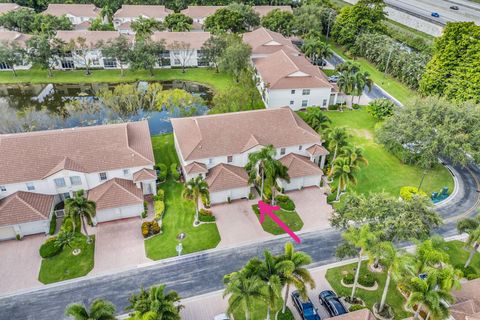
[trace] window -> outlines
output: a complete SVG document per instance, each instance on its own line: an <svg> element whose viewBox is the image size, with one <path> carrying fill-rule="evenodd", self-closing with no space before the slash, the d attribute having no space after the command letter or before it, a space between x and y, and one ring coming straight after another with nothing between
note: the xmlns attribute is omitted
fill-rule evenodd
<svg viewBox="0 0 480 320"><path fill-rule="evenodd" d="M126 176L129 175L129 171L130 173L129 169L123 169L123 173L125 177Z"/></svg>
<svg viewBox="0 0 480 320"><path fill-rule="evenodd" d="M64 187L66 186L65 179L63 178L56 178L55 180L54 178L54 182L57 188L58 186L59 188Z"/></svg>
<svg viewBox="0 0 480 320"><path fill-rule="evenodd" d="M8 64L4 62L1 62L0 65L0 70L7 70L11 69L11 66Z"/></svg>
<svg viewBox="0 0 480 320"><path fill-rule="evenodd" d="M280 154L283 155L285 154L286 150L285 148L281 148L280 150Z"/></svg>
<svg viewBox="0 0 480 320"><path fill-rule="evenodd" d="M208 161L210 165L211 164L213 163L213 159L211 158L210 157Z"/></svg>
<svg viewBox="0 0 480 320"><path fill-rule="evenodd" d="M5 186L0 186L0 192L6 192L7 191Z"/></svg>
<svg viewBox="0 0 480 320"><path fill-rule="evenodd" d="M291 94L295 94L296 91L295 90L291 90Z"/></svg>
<svg viewBox="0 0 480 320"><path fill-rule="evenodd" d="M228 156L227 159L228 164L229 163L233 162L233 156Z"/></svg>
<svg viewBox="0 0 480 320"><path fill-rule="evenodd" d="M82 184L80 176L71 176L70 179L71 185L73 186L77 185L81 185Z"/></svg>
<svg viewBox="0 0 480 320"><path fill-rule="evenodd" d="M26 183L26 186L28 191L32 191L35 190L35 187L33 183Z"/></svg>
<svg viewBox="0 0 480 320"><path fill-rule="evenodd" d="M327 106L327 99L323 99L322 106L325 106L323 107Z"/></svg>
<svg viewBox="0 0 480 320"><path fill-rule="evenodd" d="M75 67L74 62L72 61L67 60L63 60L61 63L62 67L62 69L74 69Z"/></svg>
<svg viewBox="0 0 480 320"><path fill-rule="evenodd" d="M105 58L103 59L104 65L104 67L107 68L117 68L117 63L116 59Z"/></svg>
<svg viewBox="0 0 480 320"><path fill-rule="evenodd" d="M290 105L294 105L294 101L292 99L290 102Z"/></svg>
<svg viewBox="0 0 480 320"><path fill-rule="evenodd" d="M310 89L303 89L302 94L303 95L310 95Z"/></svg>
<svg viewBox="0 0 480 320"><path fill-rule="evenodd" d="M99 176L101 181L106 180L107 180L107 176L106 172L103 172L99 173Z"/></svg>
<svg viewBox="0 0 480 320"><path fill-rule="evenodd" d="M302 150L303 148L303 146L301 145L299 145L298 150Z"/></svg>
<svg viewBox="0 0 480 320"><path fill-rule="evenodd" d="M302 107L307 107L308 103L308 100L302 100Z"/></svg>
<svg viewBox="0 0 480 320"><path fill-rule="evenodd" d="M91 64L94 66L99 66L100 64L100 63L98 58L95 58L91 59Z"/></svg>

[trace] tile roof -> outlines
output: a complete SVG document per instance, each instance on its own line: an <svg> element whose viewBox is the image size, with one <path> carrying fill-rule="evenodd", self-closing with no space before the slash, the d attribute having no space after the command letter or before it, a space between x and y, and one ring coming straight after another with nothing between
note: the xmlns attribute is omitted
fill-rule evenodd
<svg viewBox="0 0 480 320"><path fill-rule="evenodd" d="M266 15L270 12L276 9L278 9L282 11L291 12L293 12L291 6L283 5L285 6L270 6L267 5L263 6L253 6L254 11L256 12L262 17Z"/></svg>
<svg viewBox="0 0 480 320"><path fill-rule="evenodd" d="M91 22L89 21L83 21L83 22L74 26L74 30L77 31L81 31L88 30L90 28L91 24Z"/></svg>
<svg viewBox="0 0 480 320"><path fill-rule="evenodd" d="M181 153L184 160L195 160L228 155L239 154L257 145L265 146L271 144L277 147L284 147L312 143L320 143L320 136L312 129L297 115L288 107L257 110L231 113L171 119L174 132Z"/></svg>
<svg viewBox="0 0 480 320"><path fill-rule="evenodd" d="M244 168L227 164L222 163L215 166L210 169L205 180L209 187L209 192L214 192L238 188L249 187L248 179L248 175Z"/></svg>
<svg viewBox="0 0 480 320"><path fill-rule="evenodd" d="M114 18L134 18L138 17L153 18L161 19L165 17L169 14L173 12L172 10L166 9L166 7L161 5L126 5L124 4L119 10L114 13Z"/></svg>
<svg viewBox="0 0 480 320"><path fill-rule="evenodd" d="M133 182L137 182L149 180L156 180L157 178L157 174L155 170L143 168L144 169L142 169L138 171L133 174Z"/></svg>
<svg viewBox="0 0 480 320"><path fill-rule="evenodd" d="M151 37L152 41L159 41L164 40L167 48L171 49L173 44L176 42L179 43L183 42L189 44L191 49L200 49L206 41L210 38L211 34L208 32L171 32L159 31L153 33Z"/></svg>
<svg viewBox="0 0 480 320"><path fill-rule="evenodd" d="M58 30L56 36L56 38L60 39L67 43L71 41L75 41L79 38L85 38L86 42L91 48L95 48L101 42L105 43L109 41L117 38L121 36L124 36L132 42L134 38L132 35L128 35L122 34L117 31L98 31L80 30L76 30L62 31Z"/></svg>
<svg viewBox="0 0 480 320"><path fill-rule="evenodd" d="M269 84L269 89L284 89L307 88L333 88L329 82L327 77L318 67L311 64L303 55L282 49L263 58L258 58L253 60L256 69L264 82Z"/></svg>
<svg viewBox="0 0 480 320"><path fill-rule="evenodd" d="M17 10L26 7L23 7L15 3L0 3L0 14L2 14Z"/></svg>
<svg viewBox="0 0 480 320"><path fill-rule="evenodd" d="M18 43L19 45L24 46L26 45L27 40L31 38L31 36L26 34L20 33L16 31L5 30L1 30L3 31L0 31L0 42L11 42L13 41Z"/></svg>
<svg viewBox="0 0 480 320"><path fill-rule="evenodd" d="M224 6L189 6L185 9L180 11L182 12L181 13L190 17L193 19L202 19L207 17L210 15L214 14L218 9L226 7Z"/></svg>
<svg viewBox="0 0 480 320"><path fill-rule="evenodd" d="M88 199L96 203L96 209L100 210L138 204L144 201L142 188L137 188L133 181L119 178L114 178L88 191Z"/></svg>
<svg viewBox="0 0 480 320"><path fill-rule="evenodd" d="M332 320L376 320L376 318L373 314L369 309L363 309L355 311L342 315L329 318Z"/></svg>
<svg viewBox="0 0 480 320"><path fill-rule="evenodd" d="M76 170L89 173L155 164L148 125L146 121L128 123L64 129L0 135L0 185L21 182L40 180L57 171L63 169Z"/></svg>
<svg viewBox="0 0 480 320"><path fill-rule="evenodd" d="M96 18L99 14L101 10L92 4L49 4L46 10L41 13L57 16L61 16L64 15L69 14L76 17L83 17Z"/></svg>
<svg viewBox="0 0 480 320"><path fill-rule="evenodd" d="M458 300L472 299L477 300L480 302L480 278L478 279L472 280L462 283L461 289L452 292L452 295Z"/></svg>
<svg viewBox="0 0 480 320"><path fill-rule="evenodd" d="M288 173L290 178L305 177L305 176L322 175L323 172L315 163L311 162L309 158L294 153L290 153L279 159L282 164L288 168Z"/></svg>
<svg viewBox="0 0 480 320"><path fill-rule="evenodd" d="M309 154L313 156L322 155L328 155L329 153L329 151L324 147L320 145L316 144L312 146L306 149L306 150Z"/></svg>
<svg viewBox="0 0 480 320"><path fill-rule="evenodd" d="M48 219L54 204L54 196L30 192L19 191L0 200L0 226L5 226Z"/></svg>
<svg viewBox="0 0 480 320"><path fill-rule="evenodd" d="M454 320L469 320L480 319L480 302L473 300L466 300L468 301L460 302L450 306L450 313Z"/></svg>
<svg viewBox="0 0 480 320"><path fill-rule="evenodd" d="M251 46L253 54L270 54L278 51L283 49L283 50L294 53L298 53L298 51L289 39L285 38L282 34L269 30L263 27L260 27L253 31L244 34L243 37L244 42Z"/></svg>
<svg viewBox="0 0 480 320"><path fill-rule="evenodd" d="M207 173L208 171L208 170L205 164L194 161L186 166L185 165L185 169L187 174L198 173Z"/></svg>

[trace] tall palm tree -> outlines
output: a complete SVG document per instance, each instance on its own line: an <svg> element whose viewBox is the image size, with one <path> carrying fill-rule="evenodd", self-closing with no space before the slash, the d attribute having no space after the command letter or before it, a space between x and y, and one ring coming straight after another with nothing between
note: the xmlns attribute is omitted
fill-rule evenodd
<svg viewBox="0 0 480 320"><path fill-rule="evenodd" d="M407 305L411 308L417 306L414 316L414 319L419 319L420 313L423 308L428 312L425 320L428 320L432 315L434 319L445 319L449 316L449 311L447 303L451 303L455 300L448 291L438 286L438 275L434 272L430 272L424 280L418 277L412 277L410 281L410 295L407 301Z"/></svg>
<svg viewBox="0 0 480 320"><path fill-rule="evenodd" d="M264 163L265 175L265 181L269 184L271 192L272 199L270 200L273 206L275 202L275 193L278 187L277 181L280 179L290 182L290 178L288 174L288 168L284 165L279 160L271 159Z"/></svg>
<svg viewBox="0 0 480 320"><path fill-rule="evenodd" d="M66 199L65 202L65 215L70 217L73 225L73 230L76 230L75 222L78 216L80 218L85 233L87 237L87 243L91 243L91 239L87 231L85 220L90 224L92 223L92 219L96 216L96 206L95 202L89 200L85 197L83 189L76 192L75 197Z"/></svg>
<svg viewBox="0 0 480 320"><path fill-rule="evenodd" d="M194 224L197 225L199 224L199 216L198 218L199 210L198 206L199 204L199 199L203 196L209 196L208 185L206 182L200 175L195 178L193 178L185 184L185 187L183 192L183 196L188 199L193 200L195 205L195 217Z"/></svg>
<svg viewBox="0 0 480 320"><path fill-rule="evenodd" d="M95 299L91 304L89 309L86 308L84 304L78 303L74 303L67 306L65 310L65 316L73 318L75 320L112 320L116 319L115 315L116 309L114 305L110 302L106 300L102 299Z"/></svg>
<svg viewBox="0 0 480 320"><path fill-rule="evenodd" d="M388 292L391 279L397 280L405 276L414 276L414 264L413 257L402 250L397 250L391 242L386 241L378 244L378 248L380 253L380 257L383 266L387 267L387 276L379 307L378 308L379 312L382 312L384 309Z"/></svg>
<svg viewBox="0 0 480 320"><path fill-rule="evenodd" d="M467 241L465 242L465 246L470 252L469 256L464 266L466 268L469 266L472 260L480 245L480 215L476 216L478 217L464 219L458 222L457 226L457 230L461 233L467 233L468 235Z"/></svg>
<svg viewBox="0 0 480 320"><path fill-rule="evenodd" d="M333 152L332 164L333 163L334 163L338 154L339 149L344 146L347 145L347 140L349 136L346 130L346 128L342 127L334 127L327 132L327 146L330 152L334 151Z"/></svg>
<svg viewBox="0 0 480 320"><path fill-rule="evenodd" d="M350 100L347 99L348 103L348 107L351 108L353 101L353 93L355 92L357 80L355 74L347 71L342 71L338 73L338 77L337 84L339 88L340 91L344 93L348 96L352 96Z"/></svg>
<svg viewBox="0 0 480 320"><path fill-rule="evenodd" d="M368 165L368 161L365 157L362 148L355 146L346 145L341 148L340 152L342 156L342 157L350 159L350 162L355 165L359 165L361 163L365 165Z"/></svg>
<svg viewBox="0 0 480 320"><path fill-rule="evenodd" d="M300 251L295 251L293 244L290 242L286 242L284 249L284 253L280 257L281 260L289 261L294 265L293 270L289 273L284 275L285 279L286 288L284 300L283 302L282 313L285 313L286 309L286 306L289 294L290 285L294 285L299 291L302 295L306 296L306 289L308 284L312 290L315 286L315 283L310 273L306 267L308 265L312 262L311 257L305 253Z"/></svg>
<svg viewBox="0 0 480 320"><path fill-rule="evenodd" d="M100 12L101 18L102 16L103 23L110 23L112 22L112 18L115 11L111 5L107 3L102 8Z"/></svg>
<svg viewBox="0 0 480 320"><path fill-rule="evenodd" d="M134 294L129 298L130 304L126 309L133 311L132 316L134 320L156 320L160 319L165 320L180 320L180 311L184 306L178 303L181 299L177 292L172 291L165 293L165 285L161 285L156 287L152 287L148 290L141 289L138 294Z"/></svg>
<svg viewBox="0 0 480 320"><path fill-rule="evenodd" d="M360 71L360 67L359 64L351 61L344 61L346 62L337 65L335 69L337 72L341 72L345 71L351 73L356 73Z"/></svg>
<svg viewBox="0 0 480 320"><path fill-rule="evenodd" d="M250 314L254 302L259 301L266 301L266 297L264 292L265 286L264 282L257 276L249 276L243 271L232 273L230 276L224 292L223 297L229 295L227 312L231 314L239 308L243 309L246 320L250 320Z"/></svg>
<svg viewBox="0 0 480 320"><path fill-rule="evenodd" d="M425 272L429 269L433 268L440 263L444 263L449 261L449 255L442 250L442 244L444 244L444 240L440 237L436 237L434 236L422 242L417 244L415 252L416 270L417 275Z"/></svg>
<svg viewBox="0 0 480 320"><path fill-rule="evenodd" d="M273 159L274 159L276 151L273 145L268 145L260 150L249 154L248 157L248 162L245 167L245 168L249 175L249 183L256 182L259 176L261 180L260 193L260 198L263 199L264 186L265 174L265 164Z"/></svg>
<svg viewBox="0 0 480 320"><path fill-rule="evenodd" d="M331 121L322 111L319 107L308 107L304 115L304 118L308 125L317 132L320 133L327 129Z"/></svg>
<svg viewBox="0 0 480 320"><path fill-rule="evenodd" d="M356 289L358 284L358 280L360 272L362 260L365 254L377 243L378 235L370 230L370 225L366 224L358 228L352 226L343 233L342 236L347 243L358 250L358 260L357 265L351 296L352 301L355 296Z"/></svg>
<svg viewBox="0 0 480 320"><path fill-rule="evenodd" d="M329 44L325 42L323 42L319 39L314 37L310 37L305 40L302 49L306 56L308 56L312 62L316 62L317 60L329 58L333 54Z"/></svg>
<svg viewBox="0 0 480 320"><path fill-rule="evenodd" d="M354 92L357 96L358 97L358 101L356 102L359 102L364 89L367 88L369 92L370 92L373 85L373 81L370 77L370 74L367 72L356 72L355 74L354 72L355 80L355 87ZM352 97L352 101L353 103L353 99Z"/></svg>
<svg viewBox="0 0 480 320"><path fill-rule="evenodd" d="M345 191L349 183L355 184L357 183L356 174L359 169L358 165L352 164L350 159L341 157L337 159L334 163L332 170L333 177L338 179L338 183L336 199L337 202L340 198L341 191Z"/></svg>

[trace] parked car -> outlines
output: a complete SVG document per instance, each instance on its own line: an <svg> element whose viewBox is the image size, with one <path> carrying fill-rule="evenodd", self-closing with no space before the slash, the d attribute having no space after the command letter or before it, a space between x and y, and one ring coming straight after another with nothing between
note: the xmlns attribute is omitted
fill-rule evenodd
<svg viewBox="0 0 480 320"><path fill-rule="evenodd" d="M439 13L435 12L432 12L431 15L432 17L439 18L440 17Z"/></svg>
<svg viewBox="0 0 480 320"><path fill-rule="evenodd" d="M230 317L227 315L223 313L221 314L219 314L215 316L213 320L230 320Z"/></svg>
<svg viewBox="0 0 480 320"><path fill-rule="evenodd" d="M303 320L321 320L320 315L319 317L318 313L310 299L304 300L300 297L300 293L298 291L294 291L291 295L295 307L301 316Z"/></svg>
<svg viewBox="0 0 480 320"><path fill-rule="evenodd" d="M455 5L454 6L450 6L450 9L455 10L459 10L459 7Z"/></svg>
<svg viewBox="0 0 480 320"><path fill-rule="evenodd" d="M330 316L334 317L348 313L348 311L342 303L336 294L336 293L330 290L325 290L320 293L319 296L320 303L326 308Z"/></svg>
<svg viewBox="0 0 480 320"><path fill-rule="evenodd" d="M338 81L339 77L338 75L334 75L329 77L328 78L329 82L336 83Z"/></svg>
<svg viewBox="0 0 480 320"><path fill-rule="evenodd" d="M325 60L321 59L317 59L314 61L314 65L316 65L322 67L326 66L327 64L327 62Z"/></svg>

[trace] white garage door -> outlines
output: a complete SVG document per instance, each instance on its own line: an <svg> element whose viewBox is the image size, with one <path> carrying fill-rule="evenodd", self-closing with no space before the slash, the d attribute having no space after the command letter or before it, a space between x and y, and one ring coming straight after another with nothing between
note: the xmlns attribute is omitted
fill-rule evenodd
<svg viewBox="0 0 480 320"><path fill-rule="evenodd" d="M290 183L288 183L284 182L284 189L285 191L298 190L303 186L303 178L301 177L299 178L294 178L290 180Z"/></svg>
<svg viewBox="0 0 480 320"><path fill-rule="evenodd" d="M304 181L303 183L304 187L315 186L319 186L320 184L321 179L321 175L316 175L314 176L310 176L304 177Z"/></svg>
<svg viewBox="0 0 480 320"><path fill-rule="evenodd" d="M114 208L105 209L97 211L96 218L97 222L103 222L132 217L139 217L143 210L143 204L139 204L137 205L129 206Z"/></svg>
<svg viewBox="0 0 480 320"><path fill-rule="evenodd" d="M250 191L250 187L246 187L244 188L240 188L210 193L210 200L211 204L224 203L228 201L229 196L231 200L235 200L244 198L248 198L248 196Z"/></svg>
<svg viewBox="0 0 480 320"><path fill-rule="evenodd" d="M16 234L14 228L11 226L7 227L0 227L0 240L14 239L16 236Z"/></svg>
<svg viewBox="0 0 480 320"><path fill-rule="evenodd" d="M315 186L319 186L321 178L321 175L316 175L314 176L310 176L295 178L291 179L289 184L288 182L288 184L284 182L284 189L285 191L298 190L305 187Z"/></svg>

